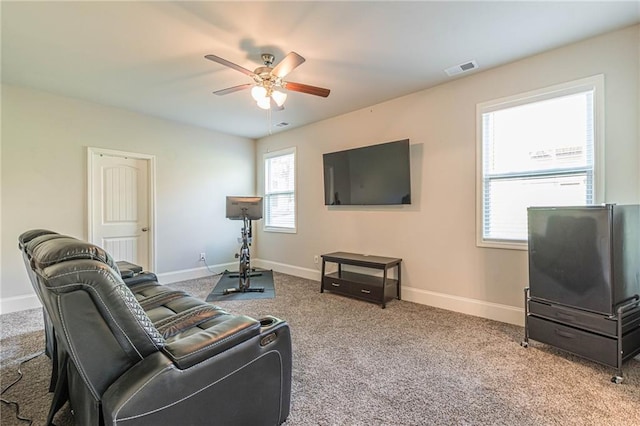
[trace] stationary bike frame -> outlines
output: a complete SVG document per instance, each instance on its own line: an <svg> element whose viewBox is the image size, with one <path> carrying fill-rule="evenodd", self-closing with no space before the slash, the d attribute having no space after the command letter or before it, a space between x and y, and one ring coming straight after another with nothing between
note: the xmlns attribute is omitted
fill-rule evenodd
<svg viewBox="0 0 640 426"><path fill-rule="evenodd" d="M239 289L242 291L246 291L250 286L251 269L250 262L249 237L249 229L250 223L245 213L243 220L243 227L241 231L242 245L238 255L239 259Z"/></svg>
<svg viewBox="0 0 640 426"><path fill-rule="evenodd" d="M250 262L250 253L249 244L251 224L246 211L243 208L243 226L241 232L241 244L240 252L236 254L236 258L239 258L239 265L238 276L239 282L237 288L226 288L223 293L225 295L234 293L257 292L264 292L264 287L250 287L250 280L251 276L258 276L263 274L260 272L252 272ZM229 275L231 278L235 277L235 275Z"/></svg>

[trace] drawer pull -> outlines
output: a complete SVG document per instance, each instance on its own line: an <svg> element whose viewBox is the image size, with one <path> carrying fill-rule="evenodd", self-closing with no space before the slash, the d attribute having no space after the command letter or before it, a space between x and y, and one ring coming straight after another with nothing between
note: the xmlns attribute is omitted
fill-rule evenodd
<svg viewBox="0 0 640 426"><path fill-rule="evenodd" d="M340 287L340 284L338 283L332 282L331 285L335 287Z"/></svg>
<svg viewBox="0 0 640 426"><path fill-rule="evenodd" d="M366 294L370 294L371 292L370 290L362 289L361 288L361 292Z"/></svg>
<svg viewBox="0 0 640 426"><path fill-rule="evenodd" d="M575 321L575 317L572 315L561 312L557 312L556 315L556 317L562 319L570 321Z"/></svg>
<svg viewBox="0 0 640 426"><path fill-rule="evenodd" d="M559 336L572 339L576 337L574 334L564 331L556 329L555 331Z"/></svg>

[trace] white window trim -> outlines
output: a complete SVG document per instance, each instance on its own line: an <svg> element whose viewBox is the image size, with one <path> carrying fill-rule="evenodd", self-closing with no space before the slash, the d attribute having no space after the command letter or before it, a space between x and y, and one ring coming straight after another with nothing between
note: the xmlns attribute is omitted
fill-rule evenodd
<svg viewBox="0 0 640 426"><path fill-rule="evenodd" d="M294 156L294 188L295 210L294 208L295 225L293 228L289 228L273 226L267 226L266 221L263 221L263 230L266 232L289 233L293 234L297 233L298 219L298 198L297 189L298 185L297 162L297 156L296 147L291 147L289 148L282 149L275 151L267 152L263 154L263 159L264 177L265 181L262 188L263 192L263 198L265 198L264 188L266 181L266 172L265 163L267 159L280 156L287 155L292 153ZM266 210L266 203L265 208Z"/></svg>
<svg viewBox="0 0 640 426"><path fill-rule="evenodd" d="M528 241L503 241L485 240L483 236L483 151L482 128L482 114L493 111L548 99L577 93L589 90L594 90L594 171L593 175L594 203L599 204L605 201L605 158L604 145L605 133L604 129L605 121L604 116L605 112L604 99L604 74L593 76L540 89L477 104L476 109L476 245L480 247L506 249L528 250Z"/></svg>

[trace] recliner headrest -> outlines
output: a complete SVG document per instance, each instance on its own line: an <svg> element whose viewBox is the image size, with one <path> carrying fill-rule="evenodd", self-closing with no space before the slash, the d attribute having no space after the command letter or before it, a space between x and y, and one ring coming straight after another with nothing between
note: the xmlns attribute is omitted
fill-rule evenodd
<svg viewBox="0 0 640 426"><path fill-rule="evenodd" d="M40 235L34 238L27 242L23 251L27 254L30 259L32 257L33 251L37 246L43 242L48 241L53 239L68 238L73 238L66 235L55 233L47 234Z"/></svg>
<svg viewBox="0 0 640 426"><path fill-rule="evenodd" d="M42 269L54 264L70 260L87 259L91 259L99 261L106 264L113 269L119 274L119 270L113 258L103 249L93 244L82 241L72 237L64 236L60 236L57 238L46 238L50 236L42 236L31 241L26 250L30 252L32 264L35 268Z"/></svg>
<svg viewBox="0 0 640 426"><path fill-rule="evenodd" d="M48 230L44 229L33 229L23 233L18 237L19 245L19 249L24 252L25 246L32 240L43 235L60 235L53 231Z"/></svg>

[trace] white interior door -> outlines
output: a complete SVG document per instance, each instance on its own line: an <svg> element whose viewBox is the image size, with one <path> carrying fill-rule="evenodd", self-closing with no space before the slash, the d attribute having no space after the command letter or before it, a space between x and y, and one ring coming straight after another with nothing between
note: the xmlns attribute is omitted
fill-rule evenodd
<svg viewBox="0 0 640 426"><path fill-rule="evenodd" d="M137 158L123 155L111 154L95 150L90 153L90 217L90 241L104 248L116 261L125 260L141 266L146 270L151 270L152 266L151 240L152 236L150 199L150 160L146 158Z"/></svg>

